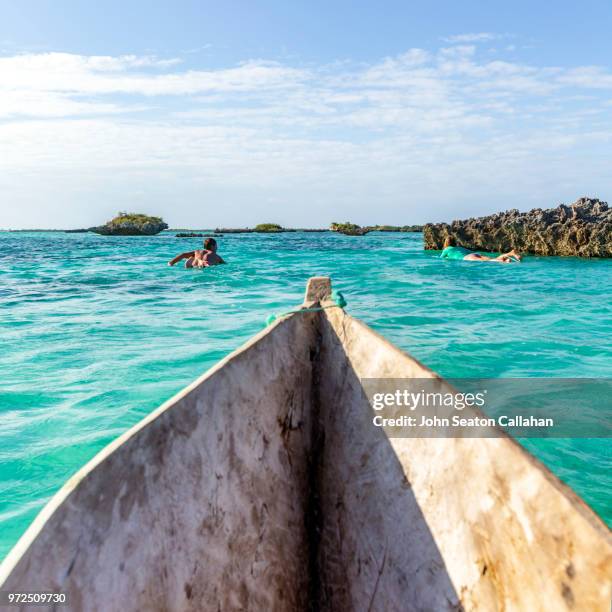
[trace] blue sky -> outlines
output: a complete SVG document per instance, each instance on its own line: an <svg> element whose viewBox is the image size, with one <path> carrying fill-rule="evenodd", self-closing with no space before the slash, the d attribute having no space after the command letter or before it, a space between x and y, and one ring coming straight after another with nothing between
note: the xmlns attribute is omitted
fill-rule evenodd
<svg viewBox="0 0 612 612"><path fill-rule="evenodd" d="M172 226L252 225L267 220L293 226L321 226L344 218L360 223L418 223L478 215L509 208L547 207L585 195L608 198L612 192L612 41L612 8L608 2L343 2L105 2L29 1L0 3L0 227L72 227L98 224L120 209L162 214Z"/></svg>

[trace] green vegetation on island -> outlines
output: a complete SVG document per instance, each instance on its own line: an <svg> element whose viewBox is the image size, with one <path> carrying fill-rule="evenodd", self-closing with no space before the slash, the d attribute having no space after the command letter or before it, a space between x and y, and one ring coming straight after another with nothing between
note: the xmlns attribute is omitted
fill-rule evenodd
<svg viewBox="0 0 612 612"><path fill-rule="evenodd" d="M103 235L155 235L168 228L168 226L161 217L150 216L142 214L121 212L117 216L102 226L91 228L91 231Z"/></svg>
<svg viewBox="0 0 612 612"><path fill-rule="evenodd" d="M401 226L381 225L377 225L367 228L371 231L394 232L423 232L423 225L409 225Z"/></svg>
<svg viewBox="0 0 612 612"><path fill-rule="evenodd" d="M231 234L262 233L284 233L307 232L317 233L328 232L328 229L314 228L284 228L276 224L260 224L254 228L216 228L214 235ZM267 229L270 225L274 229ZM259 228L266 228L264 229L257 229Z"/></svg>
<svg viewBox="0 0 612 612"><path fill-rule="evenodd" d="M255 226L254 231L260 233L277 233L285 231L282 226L274 223L263 223Z"/></svg>
<svg viewBox="0 0 612 612"><path fill-rule="evenodd" d="M418 225L394 226L388 225L364 226L364 227L349 222L341 223L334 223L329 226L331 231L353 236L361 236L373 231L390 232L418 232L422 231L423 227Z"/></svg>
<svg viewBox="0 0 612 612"><path fill-rule="evenodd" d="M418 225L413 225L395 226L389 225L361 226L347 221L343 223L332 222L328 230L322 229L285 228L278 224L270 223L257 224L254 228L244 228L240 229L230 228L217 228L215 232L230 233L273 233L296 232L319 232L330 231L355 236L361 236L373 231L390 232L422 232L422 226Z"/></svg>

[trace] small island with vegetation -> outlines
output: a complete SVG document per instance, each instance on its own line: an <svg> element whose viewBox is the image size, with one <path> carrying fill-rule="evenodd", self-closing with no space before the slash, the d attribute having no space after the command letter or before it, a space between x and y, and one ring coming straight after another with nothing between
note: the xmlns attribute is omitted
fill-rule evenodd
<svg viewBox="0 0 612 612"><path fill-rule="evenodd" d="M142 214L121 212L117 216L103 225L98 227L90 228L90 231L103 235L116 235L131 236L146 235L148 236L155 235L168 228L168 226L161 217L150 216Z"/></svg>
<svg viewBox="0 0 612 612"><path fill-rule="evenodd" d="M403 232L408 233L423 232L423 225L408 225L402 226L380 225L372 226L368 228L370 231L391 232Z"/></svg>
<svg viewBox="0 0 612 612"><path fill-rule="evenodd" d="M419 225L395 226L386 225L366 226L363 227L350 222L340 223L335 223L335 222L330 225L330 231L341 233L345 235L356 236L362 236L370 232L376 231L387 232L421 232L423 228Z"/></svg>
<svg viewBox="0 0 612 612"><path fill-rule="evenodd" d="M225 234L260 233L279 233L302 232L326 232L330 231L353 236L362 236L370 232L376 231L385 232L422 232L423 226L419 225L414 225L394 226L388 225L362 226L349 222L341 223L333 222L328 229L310 228L286 228L274 223L264 223L256 225L254 228L217 228L214 232Z"/></svg>
<svg viewBox="0 0 612 612"><path fill-rule="evenodd" d="M264 224L259 224L253 228L216 228L215 231L217 235L228 234L259 233L284 233L307 232L312 232L317 233L330 231L326 229L314 228L285 228L280 225L272 223L262 223Z"/></svg>
<svg viewBox="0 0 612 612"><path fill-rule="evenodd" d="M330 231L341 233L345 235L355 236L359 236L364 235L368 233L368 229L360 226L353 223L347 222L341 223L333 222L330 226Z"/></svg>
<svg viewBox="0 0 612 612"><path fill-rule="evenodd" d="M254 231L258 233L277 233L285 231L281 225L273 223L263 223L255 226Z"/></svg>

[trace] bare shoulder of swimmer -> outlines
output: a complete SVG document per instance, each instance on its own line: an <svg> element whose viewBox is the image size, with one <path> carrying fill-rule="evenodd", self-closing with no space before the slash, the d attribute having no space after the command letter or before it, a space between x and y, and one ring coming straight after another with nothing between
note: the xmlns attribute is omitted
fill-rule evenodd
<svg viewBox="0 0 612 612"><path fill-rule="evenodd" d="M209 251L206 256L206 263L211 266L214 265L218 265L226 262L215 252L213 251Z"/></svg>

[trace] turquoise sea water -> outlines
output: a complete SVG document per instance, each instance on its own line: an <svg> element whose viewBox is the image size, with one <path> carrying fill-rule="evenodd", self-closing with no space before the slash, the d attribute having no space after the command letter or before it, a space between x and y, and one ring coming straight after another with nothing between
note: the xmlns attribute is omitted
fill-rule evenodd
<svg viewBox="0 0 612 612"><path fill-rule="evenodd" d="M90 234L0 233L0 559L8 551L48 499L70 475L110 441L262 328L266 317L300 304L308 276L329 275L349 301L347 309L442 375L449 377L609 377L612 373L612 260L527 257L523 264L509 265L443 261L423 251L421 234L371 234L365 237L348 237L332 234L228 235L220 239L220 252L229 265L199 271L165 265L176 253L200 246L198 239L178 239L167 233L154 237L103 237ZM531 440L525 444L578 493L610 524L612 520L610 497L612 455L610 440Z"/></svg>

